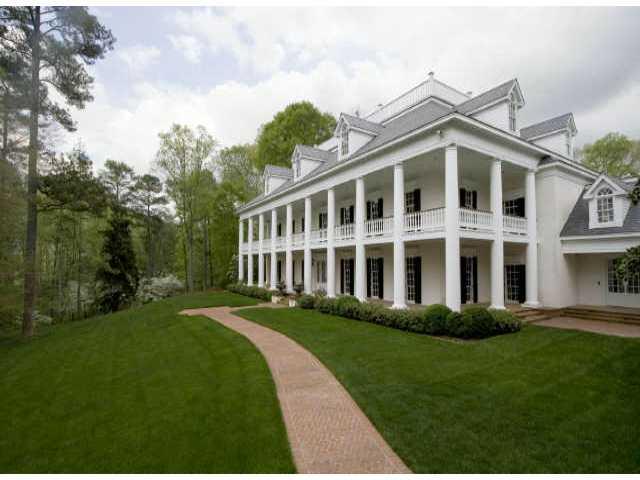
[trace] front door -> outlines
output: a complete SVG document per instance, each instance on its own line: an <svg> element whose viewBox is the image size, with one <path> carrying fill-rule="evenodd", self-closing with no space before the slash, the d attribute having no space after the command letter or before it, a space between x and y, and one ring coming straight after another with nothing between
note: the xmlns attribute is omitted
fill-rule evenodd
<svg viewBox="0 0 640 480"><path fill-rule="evenodd" d="M478 303L477 268L477 256L460 256L461 272L461 304L472 303Z"/></svg>

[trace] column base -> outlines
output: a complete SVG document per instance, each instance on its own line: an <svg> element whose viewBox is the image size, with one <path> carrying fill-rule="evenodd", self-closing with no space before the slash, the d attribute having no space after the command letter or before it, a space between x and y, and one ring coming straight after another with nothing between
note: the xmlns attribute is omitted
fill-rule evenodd
<svg viewBox="0 0 640 480"><path fill-rule="evenodd" d="M407 307L406 303L394 303L391 307L391 309L396 310L402 310L407 309Z"/></svg>
<svg viewBox="0 0 640 480"><path fill-rule="evenodd" d="M490 309L501 310L506 310L506 307L503 305L490 305L489 307Z"/></svg>
<svg viewBox="0 0 640 480"><path fill-rule="evenodd" d="M524 307L534 308L538 308L542 306L542 304L538 301L527 301L521 305L525 306Z"/></svg>

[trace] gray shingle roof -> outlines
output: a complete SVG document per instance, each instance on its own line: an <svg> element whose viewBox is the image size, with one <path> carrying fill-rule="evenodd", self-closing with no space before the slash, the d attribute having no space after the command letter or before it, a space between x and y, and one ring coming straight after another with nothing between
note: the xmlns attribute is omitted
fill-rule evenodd
<svg viewBox="0 0 640 480"><path fill-rule="evenodd" d="M359 117L343 113L340 115L345 118L351 127L357 128L368 131L378 134L382 132L385 128L385 126Z"/></svg>
<svg viewBox="0 0 640 480"><path fill-rule="evenodd" d="M571 112L566 114L525 127L520 130L520 136L525 139L534 138L544 134L568 128L571 121L573 121L573 116Z"/></svg>
<svg viewBox="0 0 640 480"><path fill-rule="evenodd" d="M507 96L517 81L516 79L512 79L470 99L456 106L456 110L461 113L466 114L484 106L492 103Z"/></svg>
<svg viewBox="0 0 640 480"><path fill-rule="evenodd" d="M560 234L561 237L578 236L586 236L625 233L640 233L640 204L636 205L631 205L628 211L623 224L621 227L589 228L589 217L588 200L583 198L584 191L580 196L568 218ZM586 192L589 186L584 188Z"/></svg>
<svg viewBox="0 0 640 480"><path fill-rule="evenodd" d="M289 178L293 178L293 173L292 169L284 167L272 165L266 165L264 171L264 175L272 175Z"/></svg>
<svg viewBox="0 0 640 480"><path fill-rule="evenodd" d="M432 122L452 112L453 110L436 102L429 102L403 115L387 124L380 134L364 145L358 150L351 155L352 156L363 154L392 141Z"/></svg>
<svg viewBox="0 0 640 480"><path fill-rule="evenodd" d="M335 158L337 154L335 152L331 152L323 150L310 146L298 144L296 147L301 154L306 157L325 162L329 161Z"/></svg>

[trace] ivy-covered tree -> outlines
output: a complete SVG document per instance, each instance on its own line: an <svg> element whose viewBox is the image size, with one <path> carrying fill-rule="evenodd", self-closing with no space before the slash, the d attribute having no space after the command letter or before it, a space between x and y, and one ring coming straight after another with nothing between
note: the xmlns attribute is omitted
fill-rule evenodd
<svg viewBox="0 0 640 480"><path fill-rule="evenodd" d="M320 143L331 137L336 126L336 119L329 113L322 113L310 102L305 101L291 104L281 111L277 113L271 121L262 126L257 138L257 166L260 171L268 164L290 167L290 159L296 144L315 145Z"/></svg>
<svg viewBox="0 0 640 480"><path fill-rule="evenodd" d="M20 57L26 64L30 77L25 93L28 98L29 132L27 190L27 213L24 264L24 289L23 336L33 335L33 312L36 295L36 277L38 158L40 149L39 132L39 122L43 117L60 125L67 130L74 130L74 124L68 109L63 105L58 104L49 94L51 88L70 106L81 108L92 99L90 91L93 79L86 71L85 64L92 64L114 45L115 39L110 30L104 27L95 16L90 14L87 7L33 6L17 7L0 7L0 46Z"/></svg>
<svg viewBox="0 0 640 480"><path fill-rule="evenodd" d="M108 227L104 233L104 241L102 250L103 264L96 272L97 292L96 307L103 312L115 312L128 305L134 300L138 284L139 277L131 234L131 223L123 211L116 208L110 218Z"/></svg>

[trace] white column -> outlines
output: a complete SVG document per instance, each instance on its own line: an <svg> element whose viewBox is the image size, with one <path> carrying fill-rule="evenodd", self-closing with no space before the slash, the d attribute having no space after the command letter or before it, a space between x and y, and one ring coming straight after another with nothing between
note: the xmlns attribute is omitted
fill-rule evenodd
<svg viewBox="0 0 640 480"><path fill-rule="evenodd" d="M355 221L355 249L356 253L355 262L355 285L354 292L356 297L361 301L366 301L366 276L364 236L365 206L365 192L364 179L360 176L356 181Z"/></svg>
<svg viewBox="0 0 640 480"><path fill-rule="evenodd" d="M455 311L460 311L461 298L460 281L460 255L459 232L459 199L458 176L458 158L457 145L450 145L445 148L445 254L446 258L445 265L445 289L446 305L451 309Z"/></svg>
<svg viewBox="0 0 640 480"><path fill-rule="evenodd" d="M244 266L242 248L244 237L244 222L241 218L239 221L239 237L238 260L238 281L241 282L244 280Z"/></svg>
<svg viewBox="0 0 640 480"><path fill-rule="evenodd" d="M393 291L394 295L393 309L401 309L406 308L406 286L405 263L405 247L403 239L404 227L405 202L404 181L404 171L402 162L394 164L394 186L393 195L394 217L393 239L394 257L393 271L394 287Z"/></svg>
<svg viewBox="0 0 640 480"><path fill-rule="evenodd" d="M270 265L270 286L271 290L276 289L277 281L277 254L276 250L277 228L277 211L274 207L271 212L271 242Z"/></svg>
<svg viewBox="0 0 640 480"><path fill-rule="evenodd" d="M259 217L258 245L258 285L260 288L264 288L264 281L265 277L264 268L264 252L263 248L264 238L264 214L260 212Z"/></svg>
<svg viewBox="0 0 640 480"><path fill-rule="evenodd" d="M247 274L248 278L247 279L247 285L253 285L253 250L252 252L253 244L253 218L249 216L248 223L248 237Z"/></svg>
<svg viewBox="0 0 640 480"><path fill-rule="evenodd" d="M537 222L536 193L535 172L531 170L526 172L525 195L525 206L527 222L528 240L526 259L526 306L536 307L540 305L538 297L538 266L537 243Z"/></svg>
<svg viewBox="0 0 640 480"><path fill-rule="evenodd" d="M304 245L304 270L303 274L304 284L304 292L308 294L312 294L312 266L311 243L312 208L311 197L307 196L305 199L305 209L304 226L305 230Z"/></svg>
<svg viewBox="0 0 640 480"><path fill-rule="evenodd" d="M293 293L293 270L292 247L292 224L293 220L292 215L292 204L286 204L286 239L285 268L286 288L289 293Z"/></svg>
<svg viewBox="0 0 640 480"><path fill-rule="evenodd" d="M334 244L335 230L335 194L333 188L327 190L327 272L327 296L331 298L335 297L335 248Z"/></svg>
<svg viewBox="0 0 640 480"><path fill-rule="evenodd" d="M504 309L504 252L503 233L502 194L502 160L494 159L491 164L490 187L490 201L494 219L495 231L494 239L491 245L491 308L500 309Z"/></svg>

